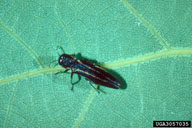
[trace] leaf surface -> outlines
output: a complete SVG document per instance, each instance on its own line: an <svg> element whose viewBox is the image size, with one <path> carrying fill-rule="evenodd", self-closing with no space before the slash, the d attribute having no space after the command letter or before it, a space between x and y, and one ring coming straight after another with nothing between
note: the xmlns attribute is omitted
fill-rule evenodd
<svg viewBox="0 0 192 128"><path fill-rule="evenodd" d="M154 120L192 120L192 55L192 28L191 24L192 18L192 1L188 0L182 1L169 0L171 1L136 0L123 0L119 1L113 0L56 0L38 1L34 0L12 1L1 1L0 2L0 97L0 127L47 127L61 127L84 128L89 127L98 128L121 127L119 128L136 127L151 127ZM53 66L58 59L57 46L62 46L67 54L79 53L83 56L88 58L97 60L120 75L126 83L126 88L117 90L101 87L105 94L101 93L99 94L83 78L74 88L74 92L70 91L71 86L70 81L70 74L62 74L56 75L54 73L65 70L59 66Z"/></svg>

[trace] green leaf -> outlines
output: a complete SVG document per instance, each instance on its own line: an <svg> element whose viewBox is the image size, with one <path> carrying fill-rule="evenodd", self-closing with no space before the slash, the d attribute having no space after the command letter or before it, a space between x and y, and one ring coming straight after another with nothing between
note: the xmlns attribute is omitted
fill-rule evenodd
<svg viewBox="0 0 192 128"><path fill-rule="evenodd" d="M151 127L154 120L192 120L192 53L192 28L191 24L192 18L192 1L188 0L182 1L168 0L170 1L138 0L120 0L122 1L110 0L50 0L46 1L28 0L5 1L1 0L0 3L0 107L0 127L43 127L45 128L50 127L54 128L58 127L89 128L107 128L112 127L116 128L139 127ZM74 92L71 91L70 74L61 74L55 75L56 72L65 70L59 66L51 66L56 64L58 57L56 46L62 46L67 54L80 53L85 57L96 60L119 74L127 84L125 89L116 90L105 87L100 88L107 93L98 93L89 84L86 80L82 79L74 88Z"/></svg>

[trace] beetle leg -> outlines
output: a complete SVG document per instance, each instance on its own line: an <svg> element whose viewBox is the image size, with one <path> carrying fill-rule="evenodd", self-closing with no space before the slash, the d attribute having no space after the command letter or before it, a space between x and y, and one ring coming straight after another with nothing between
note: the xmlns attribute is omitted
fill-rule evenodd
<svg viewBox="0 0 192 128"><path fill-rule="evenodd" d="M79 75L78 74L78 77L79 81L78 79L77 83L81 80L81 76Z"/></svg>
<svg viewBox="0 0 192 128"><path fill-rule="evenodd" d="M81 77L78 73L78 81L73 83L72 81L73 75L73 71L71 74L71 83L72 85L71 90L73 90L74 85L78 83L81 79Z"/></svg>
<svg viewBox="0 0 192 128"><path fill-rule="evenodd" d="M104 93L106 93L102 90L98 88L101 86L97 85L97 87L94 87L89 79L85 78L94 89L99 93L100 93L100 91Z"/></svg>
<svg viewBox="0 0 192 128"><path fill-rule="evenodd" d="M88 81L91 86L99 93L100 93L99 86L98 87L94 87L90 81Z"/></svg>
<svg viewBox="0 0 192 128"><path fill-rule="evenodd" d="M54 74L57 75L60 73L67 73L65 72L69 71L69 69L64 70L66 71L61 71Z"/></svg>
<svg viewBox="0 0 192 128"><path fill-rule="evenodd" d="M72 85L71 89L73 92L73 88L74 84L72 82L73 72L71 72L71 85Z"/></svg>

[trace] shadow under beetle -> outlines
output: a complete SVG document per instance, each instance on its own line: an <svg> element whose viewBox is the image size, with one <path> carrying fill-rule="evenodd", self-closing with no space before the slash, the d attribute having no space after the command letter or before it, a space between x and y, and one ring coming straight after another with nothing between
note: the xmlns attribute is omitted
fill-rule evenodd
<svg viewBox="0 0 192 128"><path fill-rule="evenodd" d="M60 55L59 59L58 60L59 65L60 65L66 69L67 70L63 71L64 73L70 70L71 70L71 83L72 85L71 90L73 90L73 86L80 81L82 75L87 80L88 80L92 87L93 87L96 89L91 83L92 82L98 85L100 85L105 86L110 88L119 89L121 85L119 81L112 75L105 71L101 66L97 65L94 63L89 62L89 60L82 59L78 59L75 55L76 54L69 55L64 53L64 50L61 48L63 47L57 47L61 49L62 49L62 50L64 54ZM73 83L72 81L73 75L74 73L78 75L79 80L78 81ZM57 74L60 73L59 71Z"/></svg>

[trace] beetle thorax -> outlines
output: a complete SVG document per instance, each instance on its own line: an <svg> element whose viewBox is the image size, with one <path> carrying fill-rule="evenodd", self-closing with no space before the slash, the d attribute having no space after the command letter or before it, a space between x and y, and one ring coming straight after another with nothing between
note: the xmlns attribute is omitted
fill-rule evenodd
<svg viewBox="0 0 192 128"><path fill-rule="evenodd" d="M60 56L59 60L58 60L60 65L66 68L71 67L71 65L73 65L75 61L71 56L68 56L63 54L63 55Z"/></svg>

